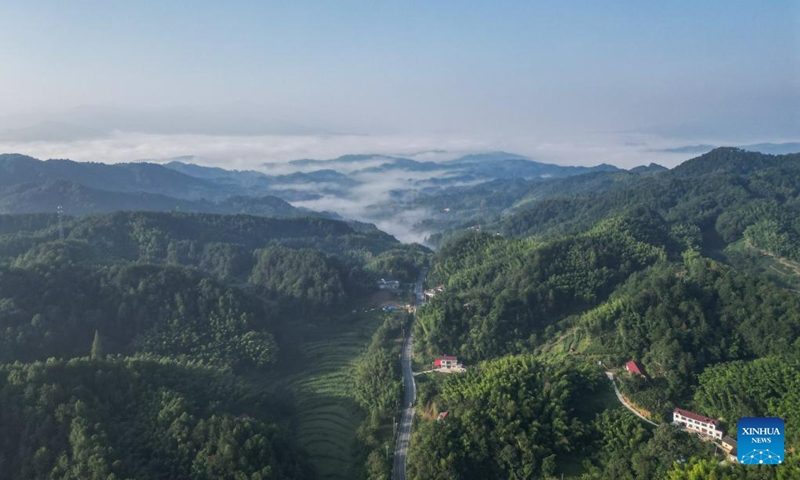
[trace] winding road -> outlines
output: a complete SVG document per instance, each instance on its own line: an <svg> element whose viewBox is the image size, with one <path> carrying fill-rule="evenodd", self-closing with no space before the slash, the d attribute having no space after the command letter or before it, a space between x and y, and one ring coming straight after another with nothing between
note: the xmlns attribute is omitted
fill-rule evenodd
<svg viewBox="0 0 800 480"><path fill-rule="evenodd" d="M409 325L407 334L404 340L401 357L401 361L404 389L404 395L402 413L398 431L394 457L393 471L392 478L396 480L406 480L407 453L410 440L414 410L413 404L416 398L416 390L414 378L411 366L411 360L413 349L412 325ZM423 303L423 285L428 270L423 269L420 273L415 286L416 303L418 307Z"/></svg>
<svg viewBox="0 0 800 480"><path fill-rule="evenodd" d="M628 403L624 398L618 388L614 379L614 374L609 371L605 371L606 375L611 382L613 386L615 393L617 397L620 402L624 406L640 419L654 426L659 426L658 424L650 420L646 417L641 414Z"/></svg>

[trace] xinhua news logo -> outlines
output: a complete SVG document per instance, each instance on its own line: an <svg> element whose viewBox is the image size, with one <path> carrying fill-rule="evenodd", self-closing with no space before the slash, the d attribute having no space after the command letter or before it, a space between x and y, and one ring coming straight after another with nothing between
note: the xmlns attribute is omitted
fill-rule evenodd
<svg viewBox="0 0 800 480"><path fill-rule="evenodd" d="M783 462L785 453L784 448L785 425L783 420L779 418L741 418L738 423L737 428L738 434L737 445L738 459L740 464L779 464Z"/></svg>

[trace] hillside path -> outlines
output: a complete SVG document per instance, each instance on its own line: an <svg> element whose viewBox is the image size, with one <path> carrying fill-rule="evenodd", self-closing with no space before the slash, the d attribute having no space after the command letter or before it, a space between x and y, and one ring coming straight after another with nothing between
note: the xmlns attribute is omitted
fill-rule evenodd
<svg viewBox="0 0 800 480"><path fill-rule="evenodd" d="M620 402L624 406L640 419L654 426L659 426L658 424L650 420L641 414L630 405L624 398L618 388L615 382L613 373L609 371L605 371L606 375L612 383L615 393L617 397Z"/></svg>

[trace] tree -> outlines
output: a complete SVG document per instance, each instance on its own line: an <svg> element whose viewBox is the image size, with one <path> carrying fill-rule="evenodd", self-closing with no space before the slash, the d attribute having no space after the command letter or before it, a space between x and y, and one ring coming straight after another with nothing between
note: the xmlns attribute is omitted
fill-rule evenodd
<svg viewBox="0 0 800 480"><path fill-rule="evenodd" d="M103 342L98 330L95 330L94 338L92 343L91 352L90 356L92 360L99 360L104 358Z"/></svg>

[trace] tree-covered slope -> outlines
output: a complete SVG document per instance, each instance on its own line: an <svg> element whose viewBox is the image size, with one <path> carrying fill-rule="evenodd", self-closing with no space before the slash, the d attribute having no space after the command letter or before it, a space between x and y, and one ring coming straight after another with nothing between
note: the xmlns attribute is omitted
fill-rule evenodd
<svg viewBox="0 0 800 480"><path fill-rule="evenodd" d="M413 444L409 472L410 478L453 479L480 478L539 478L555 474L555 457L585 447L591 417L587 411L583 395L600 387L602 381L600 372L564 366L555 367L523 355L485 363L463 376L454 376L443 384L437 408L449 413L443 420L422 424Z"/></svg>
<svg viewBox="0 0 800 480"><path fill-rule="evenodd" d="M525 239L509 239L479 234L467 236L444 248L436 257L431 274L431 281L445 284L445 293L435 297L420 311L416 325L420 345L428 355L440 352L456 353L469 360L488 359L504 354L528 351L535 347L545 329L565 317L598 304L632 273L665 258L665 245L671 241L662 220L651 212L640 210L627 216L610 219L582 235L541 243Z"/></svg>
<svg viewBox="0 0 800 480"><path fill-rule="evenodd" d="M127 192L141 192L165 195L187 199L211 198L218 197L221 192L212 182L186 175L160 165L149 163L112 164L77 162L67 160L55 160L41 161L24 155L14 154L2 154L0 158L0 186L7 187L12 185L45 183L49 181L64 181L106 191Z"/></svg>
<svg viewBox="0 0 800 480"><path fill-rule="evenodd" d="M752 205L766 202L776 204L794 218L798 216L800 185L799 154L768 155L732 148L718 148L670 170L640 170L589 173L561 179L498 181L451 189L415 198L411 204L417 208L431 207L432 213L417 226L428 231L448 231L433 236L432 241L439 242L468 227L479 228L489 232L498 232L505 236L550 238L558 235L579 233L606 217L642 206L656 211L669 221L697 225L703 232L704 247L717 248L722 232L740 237L749 223L740 226L730 220L743 220Z"/></svg>
<svg viewBox="0 0 800 480"><path fill-rule="evenodd" d="M404 245L371 225L317 218L276 219L257 216L143 212L59 218L53 214L0 215L0 478L250 478L254 479L315 478L299 442L308 438L314 422L298 422L299 402L315 403L320 393L286 384L299 368L311 368L314 379L324 372L303 350L309 331L325 328L341 334L340 342L356 339L356 345L329 354L342 364L342 375L351 372L362 350L361 336L368 338L380 323L370 298L378 290L374 280L394 274L414 278L431 253L421 246ZM353 473L367 470L351 463L380 448L384 425L394 412L398 382L391 367L393 356L383 349L394 345L394 337L385 339L370 354L390 368L381 379L365 378L349 383L364 390L358 397L385 396L379 416L359 434L356 428L371 415L370 405L356 403L356 390L346 391L333 407L346 409L349 423L337 426L337 437L351 443L339 450L357 454L333 461ZM319 469L324 452L312 451L310 457ZM378 390L369 393L364 385L377 382Z"/></svg>
<svg viewBox="0 0 800 480"><path fill-rule="evenodd" d="M800 188L797 156L771 156L721 148L677 168L629 178L619 185L593 191L570 190L567 194L518 203L519 211L497 221L483 223L482 232L463 231L449 237L433 260L428 286L444 285L418 314L415 343L419 360L426 362L438 354L458 355L470 372L462 378L424 383L417 438L421 446L411 450L415 478L478 478L473 470L504 478L615 478L793 478L798 474L797 435L787 433L787 463L769 470L723 465L713 448L667 425L675 405L719 419L727 434L735 437L735 423L744 416L780 416L790 423L798 414L796 387L800 341L800 300L795 285ZM626 400L662 426L649 433L632 417L607 411L575 427L585 436L568 440L581 454L562 450L556 435L547 442L525 441L547 448L513 463L516 469L506 469L507 462L522 450L516 433L494 443L495 425L527 426L532 419L521 406L542 392L516 397L532 372L493 371L492 375L511 387L494 385L498 402L507 401L501 416L491 403L477 403L467 395L453 396L454 385L478 389L480 374L520 353L553 368L611 370ZM632 359L643 365L647 378L627 374L620 366ZM602 396L588 386L574 385L588 404ZM539 412L545 430L561 423ZM436 421L430 412L448 411L447 419ZM561 180L576 185L589 180L587 176Z"/></svg>
<svg viewBox="0 0 800 480"><path fill-rule="evenodd" d="M246 215L224 215L174 212L120 212L111 214L64 219L63 228L65 240L98 261L126 261L182 263L198 266L219 263L216 249L238 250L248 252L277 243L294 248L311 248L348 258L368 261L391 249L408 249L425 252L424 248L417 246L403 246L394 238L371 225L320 218L275 218ZM20 255L33 246L60 239L57 216L0 216L0 226L7 233L0 238L0 258Z"/></svg>
<svg viewBox="0 0 800 480"><path fill-rule="evenodd" d="M670 222L694 225L702 230L705 248L719 248L719 236L724 234L726 243L741 237L747 227L756 222L753 210L764 204L770 204L772 209L796 219L800 205L800 155L771 156L735 149L720 148L685 163L670 171L648 176L641 176L623 188L597 192L592 189L586 189L574 195L555 196L531 204L502 220L494 227L507 236L542 236L579 231L612 214L617 214L636 207L644 206L657 212Z"/></svg>
<svg viewBox="0 0 800 480"><path fill-rule="evenodd" d="M99 480L173 478L216 479L294 479L313 478L311 471L292 443L280 410L258 400L254 392L230 375L197 364L145 359L92 360L80 358L67 361L52 360L42 363L0 365L0 479L74 478Z"/></svg>
<svg viewBox="0 0 800 480"><path fill-rule="evenodd" d="M64 223L65 240L58 239L58 220L51 216L9 217L5 234L0 236L0 303L0 362L43 360L51 356L68 358L87 354L95 331L103 337L109 353L147 353L161 356L186 357L235 368L265 367L273 363L278 349L273 333L287 323L343 313L356 301L375 290L374 280L387 273L367 264L392 252L404 252L411 256L409 269L424 262L427 254L421 247L404 247L388 235L371 228L322 219L271 219L262 217L145 213L121 213L70 219Z"/></svg>
<svg viewBox="0 0 800 480"><path fill-rule="evenodd" d="M119 211L173 211L230 214L246 214L279 217L332 216L332 214L320 213L294 207L285 201L273 196L248 196L236 195L213 201L205 199L186 199L163 194L138 191L114 191L90 187L78 183L61 180L49 180L44 182L17 184L0 189L0 212L18 214L48 212L55 212L58 206L71 215L85 215L95 213L107 213Z"/></svg>
<svg viewBox="0 0 800 480"><path fill-rule="evenodd" d="M128 266L97 270L67 264L35 263L27 267L0 267L0 346L0 362L44 360L50 357L68 358L88 355L95 331L102 337L106 353L117 354L147 353L160 356L187 357L218 365L240 367L266 367L274 362L277 349L271 330L277 322L277 309L234 287L227 287L194 271L178 267Z"/></svg>

